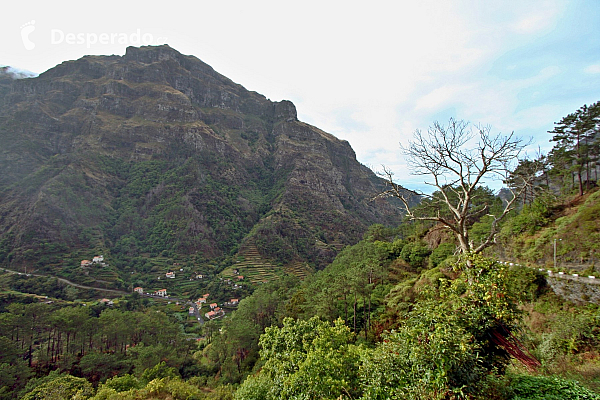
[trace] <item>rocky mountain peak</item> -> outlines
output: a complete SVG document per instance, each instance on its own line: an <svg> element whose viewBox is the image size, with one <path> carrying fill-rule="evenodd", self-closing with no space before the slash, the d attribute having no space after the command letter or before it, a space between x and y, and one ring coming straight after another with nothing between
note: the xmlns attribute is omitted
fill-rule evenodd
<svg viewBox="0 0 600 400"><path fill-rule="evenodd" d="M4 81L0 91L0 169L0 262L38 262L50 243L56 243L52 257L61 258L61 252L93 247L129 257L162 253L187 255L200 254L207 260L233 253L238 249L252 249L276 265L307 263L318 268L332 259L342 246L358 241L369 224L396 224L401 220L398 211L388 203L369 201L382 187L382 181L358 162L349 143L298 120L295 104L286 100L274 102L231 81L197 58L164 46L129 47L124 56L89 56L60 64L34 79Z"/></svg>

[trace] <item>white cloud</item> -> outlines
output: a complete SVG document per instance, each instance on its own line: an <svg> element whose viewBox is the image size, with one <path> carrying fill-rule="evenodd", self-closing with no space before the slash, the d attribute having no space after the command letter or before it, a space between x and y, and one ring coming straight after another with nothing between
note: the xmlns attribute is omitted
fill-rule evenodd
<svg viewBox="0 0 600 400"><path fill-rule="evenodd" d="M0 60L39 72L65 60L78 58L85 54L124 54L124 48L100 48L84 49L44 45L43 39L51 27L70 32L130 31L137 29L168 37L168 44L185 54L195 55L232 80L273 100L289 99L295 102L301 119L350 142L361 162L377 167L383 163L393 168L400 179L413 180L400 153L399 142L405 143L416 128L425 129L437 118L441 122L450 115L477 123L491 124L496 132L546 131L545 125L561 117L567 107L558 105L565 96L554 96L553 104L544 104L550 85L567 72L575 74L569 67L550 57L538 63L535 54L511 58L511 51L536 43L543 43L535 49L543 53L556 43L545 41L567 12L580 6L566 0L546 0L475 2L471 0L440 0L352 2L308 0L300 5L273 1L223 3L200 0L196 3L180 4L178 18L167 20L159 9L148 7L141 9L127 3L110 1L115 5L96 10L92 16L82 5L68 7L81 13L68 15L47 2L9 16L0 16L0 32L7 41L0 51ZM19 32L20 23L36 19L36 50L24 51ZM491 75L490 71L500 58L506 74ZM600 74L600 63L585 67L586 74ZM598 28L573 26L592 37ZM537 73L527 76L522 71L536 69ZM13 57L4 59L2 51ZM115 7L121 11L113 16Z"/></svg>
<svg viewBox="0 0 600 400"><path fill-rule="evenodd" d="M593 64L595 65L591 65L585 68L584 71L585 72L589 74L600 74L600 64Z"/></svg>
<svg viewBox="0 0 600 400"><path fill-rule="evenodd" d="M461 97L461 93L468 91L468 86L450 85L447 85L437 88L425 95L420 97L416 102L415 110L419 111L424 110L435 110L447 105L451 102L453 102L459 97Z"/></svg>
<svg viewBox="0 0 600 400"><path fill-rule="evenodd" d="M548 1L535 4L529 1L523 3L520 11L517 6L517 10L523 14L519 15L518 19L512 26L515 31L520 34L531 34L546 30L555 26L557 18L561 15L562 7L556 2L552 2Z"/></svg>

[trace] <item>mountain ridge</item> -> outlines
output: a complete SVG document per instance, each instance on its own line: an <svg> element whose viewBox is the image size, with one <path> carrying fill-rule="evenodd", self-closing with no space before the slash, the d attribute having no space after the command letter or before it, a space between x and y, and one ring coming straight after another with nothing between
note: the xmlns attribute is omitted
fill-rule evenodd
<svg viewBox="0 0 600 400"><path fill-rule="evenodd" d="M110 250L131 257L162 253L194 255L205 261L235 253L241 244L252 240L265 258L283 265L302 261L319 268L331 261L340 246L357 242L370 223L398 224L401 219L396 207L386 201L370 201L385 183L359 161L349 143L299 120L293 103L286 100L275 102L228 79L194 56L186 56L165 45L128 48L124 56L88 56L58 65L35 78L0 82L0 140L3 144L0 159L0 263L12 264L60 262L65 253L78 249Z"/></svg>

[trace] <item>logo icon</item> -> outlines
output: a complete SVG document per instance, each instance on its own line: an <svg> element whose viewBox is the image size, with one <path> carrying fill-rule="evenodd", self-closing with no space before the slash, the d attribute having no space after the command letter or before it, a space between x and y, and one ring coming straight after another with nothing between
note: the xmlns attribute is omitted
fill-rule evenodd
<svg viewBox="0 0 600 400"><path fill-rule="evenodd" d="M35 30L35 20L32 20L21 26L21 36L23 43L24 47L28 50L33 50L35 47L35 43L34 43L29 39L29 35Z"/></svg>

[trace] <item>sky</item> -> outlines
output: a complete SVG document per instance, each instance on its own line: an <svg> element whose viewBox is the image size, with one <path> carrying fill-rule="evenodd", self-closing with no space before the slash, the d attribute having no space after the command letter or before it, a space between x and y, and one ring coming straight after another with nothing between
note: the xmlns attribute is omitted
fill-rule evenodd
<svg viewBox="0 0 600 400"><path fill-rule="evenodd" d="M600 101L600 0L481 0L311 1L210 1L128 2L124 1L78 2L58 1L11 2L0 7L0 64L40 73L62 62L88 55L123 55L127 46L167 44L184 54L196 56L230 79L275 101L290 100L296 105L299 119L350 142L360 162L379 172L384 165L394 172L396 181L412 189L424 189L421 177L412 175L399 146L408 143L416 129L425 130L435 121L446 123L450 117L492 127L492 133L514 134L533 141L527 152L533 155L539 147L544 153L551 149L550 134L555 122L583 105Z"/></svg>

